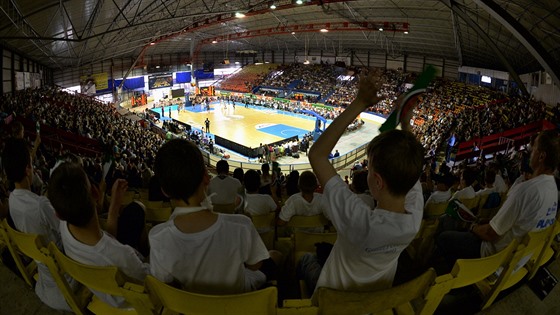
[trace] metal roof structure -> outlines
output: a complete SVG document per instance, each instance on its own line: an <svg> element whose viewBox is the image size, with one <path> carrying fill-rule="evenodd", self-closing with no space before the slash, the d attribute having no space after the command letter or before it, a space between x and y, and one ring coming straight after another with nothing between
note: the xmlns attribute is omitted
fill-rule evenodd
<svg viewBox="0 0 560 315"><path fill-rule="evenodd" d="M343 52L356 51L384 51L390 56L414 54L459 60L461 65L523 73L546 70L560 86L560 0L437 0L427 1L405 0L362 0L350 1L328 0L118 0L59 0L55 1L19 0L0 0L0 41L6 46L55 69L73 68L114 58L130 57L138 60L149 55L212 51L267 50L318 50Z"/></svg>

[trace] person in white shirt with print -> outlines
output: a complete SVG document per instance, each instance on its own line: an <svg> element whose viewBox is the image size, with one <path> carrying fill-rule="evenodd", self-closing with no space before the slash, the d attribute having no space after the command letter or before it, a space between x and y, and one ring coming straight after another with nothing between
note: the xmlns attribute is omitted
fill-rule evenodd
<svg viewBox="0 0 560 315"><path fill-rule="evenodd" d="M530 166L533 171L533 177L519 184L512 188L505 202L489 223L472 225L469 232L446 231L437 238L437 245L448 262L448 267L452 266L458 258L476 258L490 256L505 248L514 239L520 240L529 232L547 228L554 224L558 206L558 190L553 174L560 162L560 141L556 131L548 130L541 132L535 140L530 157Z"/></svg>
<svg viewBox="0 0 560 315"><path fill-rule="evenodd" d="M423 195L419 179L422 171L424 154L423 147L410 131L395 130L387 131L374 138L367 147L368 161L368 184L371 194L378 203L376 208L372 209L354 194L340 177L328 159L328 155L332 150L349 124L366 108L380 101L377 92L383 83L378 71L372 71L369 75L360 78L358 95L354 101L334 120L311 148L309 158L315 174L323 187L327 213L338 232L338 237L331 252L322 269L316 287L326 287L341 290L354 290L365 291L390 288L396 272L398 257L414 238L420 228L423 212ZM408 130L411 126L404 124L403 128Z"/></svg>

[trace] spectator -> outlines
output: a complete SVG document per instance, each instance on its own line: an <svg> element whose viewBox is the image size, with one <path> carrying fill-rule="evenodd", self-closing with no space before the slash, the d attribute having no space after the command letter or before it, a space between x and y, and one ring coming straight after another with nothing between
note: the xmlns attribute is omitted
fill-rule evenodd
<svg viewBox="0 0 560 315"><path fill-rule="evenodd" d="M234 204L237 209L242 203L242 199L239 193L242 186L239 180L229 176L229 163L225 160L221 160L216 163L216 168L218 175L210 180L208 187L208 195L211 196L211 200L213 204L219 204L223 205L228 204Z"/></svg>
<svg viewBox="0 0 560 315"><path fill-rule="evenodd" d="M186 291L207 294L236 294L255 290L261 287L274 273L277 265L270 259L270 255L249 218L245 216L214 213L208 207L206 192L210 179L200 151L193 143L176 138L163 145L156 156L155 173L161 178L162 190L170 197L175 209L169 221L152 228L149 236L151 248L150 257L151 273L161 281L168 283L178 281Z"/></svg>
<svg viewBox="0 0 560 315"><path fill-rule="evenodd" d="M111 204L109 208L107 223L107 232L101 230L96 209L99 203L100 192L94 183L90 182L81 165L70 163L63 163L53 173L48 189L49 196L56 210L57 215L63 220L60 224L61 234L65 252L67 256L83 264L98 266L115 266L126 275L142 283L149 270L148 264L142 262L144 257L131 246L122 243L117 239L126 240L135 239L134 243L138 244L144 227L144 207L135 202L120 211L123 196L128 186L125 180L119 179L113 184ZM103 301L115 307L124 308L131 307L122 297L91 290Z"/></svg>
<svg viewBox="0 0 560 315"><path fill-rule="evenodd" d="M245 174L244 179L244 183L247 194L246 195L244 210L245 213L251 216L264 215L276 211L277 205L273 198L269 195L265 194L259 194L258 191L260 184L260 177L258 173L254 170L248 170ZM259 233L266 232L266 230L259 230Z"/></svg>
<svg viewBox="0 0 560 315"><path fill-rule="evenodd" d="M463 170L461 174L460 183L460 187L461 189L456 192L452 197L454 199L471 199L476 197L475 191L472 185L473 185L476 179L476 174L474 170L468 168Z"/></svg>
<svg viewBox="0 0 560 315"><path fill-rule="evenodd" d="M62 245L59 228L60 223L50 202L46 197L37 195L31 191L32 178L34 173L29 149L27 144L24 140L12 138L6 142L2 155L2 165L8 181L14 183L15 188L8 198L9 208L9 214L17 230L26 233L43 235L47 242L54 242L62 251ZM37 263L39 277L35 286L35 291L37 295L45 304L54 309L71 311L57 285L49 271L48 267L41 263ZM77 282L70 281L73 290L77 288Z"/></svg>
<svg viewBox="0 0 560 315"><path fill-rule="evenodd" d="M292 216L296 215L311 216L321 214L323 213L325 208L324 206L322 194L316 193L315 190L317 189L318 185L317 179L314 173L310 171L304 171L299 178L299 182L298 185L301 192L293 195L288 198L281 210L277 224L280 226L286 225L290 220ZM311 230L311 232L323 232L323 227Z"/></svg>
<svg viewBox="0 0 560 315"><path fill-rule="evenodd" d="M537 138L530 157L530 165L533 170L533 178L518 184L510 193L508 197L497 213L488 224L480 224L474 223L470 228L470 232L446 231L437 238L437 246L446 259L449 268L458 258L476 258L490 256L505 248L514 239L521 240L528 232L540 230L547 228L554 223L557 211L558 201L558 191L553 174L560 162L559 138L555 131L542 131Z"/></svg>
<svg viewBox="0 0 560 315"><path fill-rule="evenodd" d="M352 183L349 188L366 204L373 210L376 206L375 201L369 192L369 189L367 181L368 174L368 170L363 169L355 172L353 178Z"/></svg>
<svg viewBox="0 0 560 315"><path fill-rule="evenodd" d="M326 287L342 290L376 290L391 287L395 273L399 255L409 244L418 232L422 218L423 196L419 180L423 164L424 150L413 134L407 131L394 130L385 132L372 140L367 148L369 164L368 184L371 194L378 202L376 210L372 210L348 188L326 157L333 148L346 128L364 109L380 100L377 93L382 83L378 72L373 72L367 77L362 77L357 97L327 129L310 150L310 161L316 175L323 186L326 210L339 235L318 279L317 287ZM402 127L408 129L406 125Z"/></svg>

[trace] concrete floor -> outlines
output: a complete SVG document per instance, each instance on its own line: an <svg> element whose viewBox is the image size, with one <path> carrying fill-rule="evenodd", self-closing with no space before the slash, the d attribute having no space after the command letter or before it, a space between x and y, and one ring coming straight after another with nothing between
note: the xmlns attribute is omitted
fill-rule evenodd
<svg viewBox="0 0 560 315"><path fill-rule="evenodd" d="M35 294L33 290L26 286L23 280L17 276L7 267L0 263L0 315L30 315L34 314L49 315L64 315L69 313L61 312L53 310L43 304ZM547 297L542 302L525 283L516 290L495 303L488 309L476 314L491 315L501 315L505 314L512 315L529 315L533 314L537 315L560 314L560 285L557 285ZM474 314L468 308L458 306L447 310L438 310L438 314ZM559 261L554 261L547 268L554 274L556 278L560 278L560 265ZM473 304L472 301L465 301L468 303Z"/></svg>

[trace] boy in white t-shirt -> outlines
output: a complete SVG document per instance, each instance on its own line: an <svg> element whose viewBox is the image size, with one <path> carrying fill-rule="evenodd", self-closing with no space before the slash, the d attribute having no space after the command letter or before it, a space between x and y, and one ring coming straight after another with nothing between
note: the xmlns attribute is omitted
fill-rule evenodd
<svg viewBox="0 0 560 315"><path fill-rule="evenodd" d="M128 186L127 181L118 178L114 183L112 189L112 197L107 220L107 231L103 231L100 227L97 212L97 208L100 198L100 192L94 183L89 180L81 165L73 163L63 163L54 170L49 183L48 194L59 218L61 218L60 227L62 242L67 256L83 264L98 266L116 266L126 275L142 284L149 270L149 265L143 262L144 257L132 247L124 244L117 240L119 229L125 230L132 225L138 225L136 238L140 238L141 233L144 226L144 211L140 204L133 203L121 210L121 203ZM130 307L123 298L92 290L92 292L105 302L115 307L124 308ZM131 235L125 235L122 239L132 239Z"/></svg>
<svg viewBox="0 0 560 315"><path fill-rule="evenodd" d="M276 266L250 219L243 215L215 213L210 209L206 193L210 180L202 155L198 147L188 140L174 139L163 145L157 153L155 164L155 173L160 179L162 192L170 198L174 211L169 221L156 226L149 232L151 273L161 281L168 283L178 282L186 291L207 294L236 294L256 290L275 272Z"/></svg>
<svg viewBox="0 0 560 315"><path fill-rule="evenodd" d="M14 183L15 188L9 197L9 214L12 219L16 229L25 233L44 235L46 242L53 242L62 250L59 228L59 221L51 204L45 196L39 196L31 191L33 175L33 168L31 156L27 142L22 139L13 139L7 139L2 155L2 164L8 180ZM58 287L47 266L40 263L36 263L39 277L35 286L35 292L42 302L54 309L61 310L71 310ZM73 289L77 289L77 283L69 279Z"/></svg>
<svg viewBox="0 0 560 315"><path fill-rule="evenodd" d="M390 288L396 272L398 257L413 239L420 227L423 211L423 195L419 179L422 171L424 151L422 146L411 132L398 130L387 131L374 138L368 146L368 186L372 195L377 202L377 207L373 210L354 194L338 175L335 169L328 159L328 155L344 132L347 126L366 108L380 101L377 92L383 83L378 72L371 72L369 76L361 76L357 98L331 124L311 148L309 158L314 171L324 188L323 196L326 200L326 212L338 232L337 240L319 276L317 287L326 287L342 290L355 290L366 291ZM405 124L403 128L411 128Z"/></svg>
<svg viewBox="0 0 560 315"><path fill-rule="evenodd" d="M323 203L323 195L314 191L318 188L317 178L313 172L309 171L304 171L299 178L298 185L300 192L293 195L288 198L281 210L277 224L280 226L286 225L294 215L308 216L312 216L320 214L323 214L325 206Z"/></svg>
<svg viewBox="0 0 560 315"><path fill-rule="evenodd" d="M277 208L277 204L271 196L267 194L259 194L258 192L260 185L260 176L257 171L253 170L248 170L244 175L243 183L245 187L246 191L244 210L245 213L251 216L265 215L271 212L275 212Z"/></svg>

